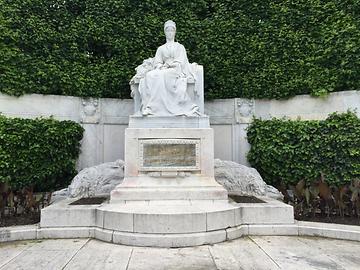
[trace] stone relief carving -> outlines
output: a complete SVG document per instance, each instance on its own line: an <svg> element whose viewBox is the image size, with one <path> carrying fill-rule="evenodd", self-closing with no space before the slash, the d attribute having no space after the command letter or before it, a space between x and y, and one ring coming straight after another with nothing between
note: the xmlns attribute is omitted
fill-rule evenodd
<svg viewBox="0 0 360 270"><path fill-rule="evenodd" d="M89 98L87 99L82 99L81 104L82 105L81 110L81 123L92 123L96 124L99 123L100 119L100 106L99 99Z"/></svg>
<svg viewBox="0 0 360 270"><path fill-rule="evenodd" d="M255 104L254 105L254 100L246 99L236 99L236 113L235 111L236 121L238 123L246 123L250 122L251 119L254 114Z"/></svg>

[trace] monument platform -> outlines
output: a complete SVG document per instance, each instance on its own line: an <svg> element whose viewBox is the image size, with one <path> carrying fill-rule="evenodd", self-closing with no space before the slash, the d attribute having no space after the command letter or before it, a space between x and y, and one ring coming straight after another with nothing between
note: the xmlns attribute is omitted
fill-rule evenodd
<svg viewBox="0 0 360 270"><path fill-rule="evenodd" d="M87 228L93 230L93 237L110 242L128 245L168 247L178 247L211 244L239 237L248 230L247 224L283 224L292 226L294 222L292 206L272 200L264 199L264 203L248 204L239 204L228 199L227 190L214 179L214 143L213 132L209 124L209 117L204 115L204 91L203 68L195 63L189 64L184 46L174 40L175 22L167 21L163 27L167 36L167 43L159 47L155 58L145 59L142 65L136 68L137 73L130 82L131 94L134 98L134 115L130 116L129 127L125 131L125 165L124 180L111 191L109 202L98 205L71 205L66 201L42 209L40 226L43 234L54 237L59 237L64 233L72 238L74 234L91 232Z"/></svg>
<svg viewBox="0 0 360 270"><path fill-rule="evenodd" d="M119 204L105 202L99 205L70 205L77 199L69 199L50 206L42 210L40 226L43 233L53 238L69 238L74 237L74 233L80 237L82 230L94 230L94 234L90 237L113 243L138 246L175 247L193 246L207 244L212 244L240 237L249 233L247 229L249 225L260 226L275 226L275 230L279 225L290 230L294 225L293 210L291 206L270 198L260 197L263 203L237 203L231 200L216 200L212 201L206 200L161 200L135 201Z"/></svg>

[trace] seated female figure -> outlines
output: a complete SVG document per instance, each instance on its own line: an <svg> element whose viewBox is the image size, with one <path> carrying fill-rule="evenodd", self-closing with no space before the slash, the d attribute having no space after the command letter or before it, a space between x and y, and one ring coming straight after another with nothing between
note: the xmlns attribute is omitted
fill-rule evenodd
<svg viewBox="0 0 360 270"><path fill-rule="evenodd" d="M158 48L152 64L152 69L146 72L143 78L140 79L139 86L139 91L141 98L141 110L142 115L168 116L171 115L176 116L180 115L193 116L200 114L198 106L194 104L187 92L187 80L194 76L191 71L189 63L184 46L179 43L174 41L176 30L176 24L172 21L167 21L164 26L164 30L167 42Z"/></svg>

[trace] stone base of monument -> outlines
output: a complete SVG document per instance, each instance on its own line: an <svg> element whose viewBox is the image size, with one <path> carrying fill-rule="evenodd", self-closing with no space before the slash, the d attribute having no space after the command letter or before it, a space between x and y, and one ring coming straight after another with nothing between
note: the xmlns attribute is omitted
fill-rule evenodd
<svg viewBox="0 0 360 270"><path fill-rule="evenodd" d="M125 178L111 193L109 200L101 204L87 205L77 205L71 204L75 199L61 201L42 210L41 215L40 230L43 237L63 238L84 237L92 237L109 242L128 245L166 247L183 247L217 243L249 234L249 225L286 226L293 226L294 222L292 206L267 198L261 198L260 203L238 203L228 198L228 193L214 178L213 130L209 128L198 128L199 121L208 121L207 118L194 120L180 117L173 118L177 125L181 122L185 123L186 128L159 128L160 122L169 124L170 119L158 117L148 118L148 128L127 128L125 134ZM137 126L137 118L132 118L132 127ZM195 124L195 128L188 127ZM283 227L279 233L283 234Z"/></svg>
<svg viewBox="0 0 360 270"><path fill-rule="evenodd" d="M213 130L210 128L128 128L125 132L125 174L124 181L114 189L111 193L110 203L124 203L129 201L154 200L206 200L210 201L217 200L227 200L227 191L214 179Z"/></svg>
<svg viewBox="0 0 360 270"><path fill-rule="evenodd" d="M101 240L118 244L141 246L172 247L182 247L216 243L240 237L249 234L249 226L265 226L271 228L271 235L276 234L278 229L278 234L286 234L286 230L294 227L293 208L288 205L270 198L260 197L263 203L238 203L231 201L174 200L170 201L163 200L157 201L134 201L121 204L113 204L106 202L99 205L70 205L77 199L69 199L50 206L42 210L40 226L41 232L51 238L93 237ZM261 234L260 230L255 234Z"/></svg>
<svg viewBox="0 0 360 270"><path fill-rule="evenodd" d="M209 128L210 124L209 123L209 117L205 115L201 116L175 116L177 117L171 116L148 116L145 118L141 115L131 115L129 118L129 128Z"/></svg>

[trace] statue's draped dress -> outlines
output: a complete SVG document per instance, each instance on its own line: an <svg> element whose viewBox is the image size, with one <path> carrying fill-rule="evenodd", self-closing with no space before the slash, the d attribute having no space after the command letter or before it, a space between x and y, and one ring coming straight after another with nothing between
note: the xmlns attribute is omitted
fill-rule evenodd
<svg viewBox="0 0 360 270"><path fill-rule="evenodd" d="M153 65L156 67L159 64L168 64L172 67L164 69L155 69L146 73L145 77L140 80L139 87L139 91L142 99L141 110L142 114L147 114L160 116L179 115L188 115L186 116L196 115L198 108L192 101L186 90L187 88L187 79L194 76L191 72L190 66L184 46L177 42L168 42L158 48L155 56ZM173 67L175 63L176 67Z"/></svg>

